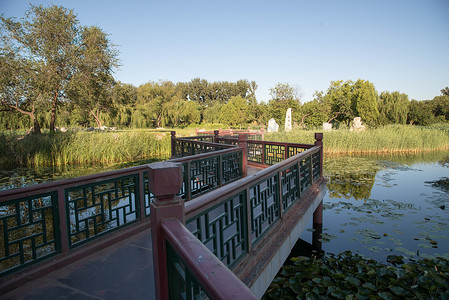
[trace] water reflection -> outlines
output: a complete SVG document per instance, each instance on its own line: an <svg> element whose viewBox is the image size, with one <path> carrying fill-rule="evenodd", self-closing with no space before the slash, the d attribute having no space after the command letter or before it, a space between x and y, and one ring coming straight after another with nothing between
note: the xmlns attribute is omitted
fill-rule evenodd
<svg viewBox="0 0 449 300"><path fill-rule="evenodd" d="M417 259L425 257L449 257L449 193L448 184L449 157L448 153L439 152L416 155L346 157L327 157L325 164L325 175L328 180L328 192L324 199L324 226L321 238L323 251L337 253L349 250L382 261L390 254L402 255L410 259ZM312 235L307 231L301 238L311 242Z"/></svg>
<svg viewBox="0 0 449 300"><path fill-rule="evenodd" d="M166 159L159 157L156 159L152 159L130 162L105 165L82 165L62 166L34 168L19 168L7 170L0 170L0 191L9 189L18 188L41 183L60 180L70 178L74 178L82 176L100 173L150 163Z"/></svg>

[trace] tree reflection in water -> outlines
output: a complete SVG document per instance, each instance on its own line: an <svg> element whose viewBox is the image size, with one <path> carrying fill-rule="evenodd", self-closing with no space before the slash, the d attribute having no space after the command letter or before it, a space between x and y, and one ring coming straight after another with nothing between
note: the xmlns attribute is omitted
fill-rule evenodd
<svg viewBox="0 0 449 300"><path fill-rule="evenodd" d="M426 257L449 257L449 191L446 187L449 164L449 157L447 153L435 152L415 155L376 156L326 157L324 170L328 183L328 191L324 199L324 226L321 238L324 252L338 253L349 250L384 262L389 254L403 255L411 260ZM301 237L307 241L311 239L310 233L306 232Z"/></svg>

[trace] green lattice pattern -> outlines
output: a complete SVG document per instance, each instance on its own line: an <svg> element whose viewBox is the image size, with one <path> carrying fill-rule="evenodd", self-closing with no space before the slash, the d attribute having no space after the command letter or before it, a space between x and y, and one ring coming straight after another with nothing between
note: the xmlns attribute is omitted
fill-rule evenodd
<svg viewBox="0 0 449 300"><path fill-rule="evenodd" d="M0 245L0 274L6 273L11 270L27 265L38 260L54 254L59 246L56 241L55 224L55 193L37 195L17 201L12 201L4 203L0 206L0 226L1 230Z"/></svg>
<svg viewBox="0 0 449 300"><path fill-rule="evenodd" d="M282 171L281 172L281 180L282 202L282 206L284 211L288 209L295 201L299 199L300 195L299 184L300 178L298 170L298 164L295 164L290 167Z"/></svg>
<svg viewBox="0 0 449 300"><path fill-rule="evenodd" d="M245 253L247 247L245 238L246 234L245 230L246 218L246 193L242 192L224 201L210 209L201 213L186 222L186 227L213 253L226 265L229 267L233 266Z"/></svg>
<svg viewBox="0 0 449 300"><path fill-rule="evenodd" d="M138 182L138 175L132 175L94 184L90 184L72 188L66 190L67 215L69 226L69 241L71 246L74 246L113 229L126 225L137 220L138 216L138 209L139 193L136 194Z"/></svg>
<svg viewBox="0 0 449 300"><path fill-rule="evenodd" d="M264 233L268 231L272 224L278 220L280 216L279 205L279 197L278 174L264 180L253 186L249 189L250 199L249 199L251 206L251 239L253 243L256 243Z"/></svg>

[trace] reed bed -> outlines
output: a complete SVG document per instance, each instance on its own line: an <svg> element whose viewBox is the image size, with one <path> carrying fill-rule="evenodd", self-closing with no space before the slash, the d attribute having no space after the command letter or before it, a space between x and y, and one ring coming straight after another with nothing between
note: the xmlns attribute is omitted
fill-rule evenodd
<svg viewBox="0 0 449 300"><path fill-rule="evenodd" d="M53 166L83 164L106 164L131 161L157 157L168 157L170 154L170 137L168 133L160 133L145 131L97 132L88 132L81 131L61 133L21 136L11 134L0 134L0 165L4 167L11 166Z"/></svg>
<svg viewBox="0 0 449 300"><path fill-rule="evenodd" d="M443 126L422 127L406 125L392 125L358 132L354 132L347 130L337 130L325 132L323 141L325 153L330 154L376 153L417 153L427 151L432 151L449 149L449 126ZM283 141L301 143L314 143L314 131L297 130L297 131L277 133L270 133L265 136L267 140Z"/></svg>
<svg viewBox="0 0 449 300"><path fill-rule="evenodd" d="M125 131L95 132L78 131L50 134L46 133L39 135L25 135L21 133L9 132L0 133L0 168L23 166L58 166L80 164L108 164L135 161L158 157L165 158L170 155L170 131L138 130L126 130ZM422 152L449 149L449 125L441 124L437 126L422 127L405 125L394 125L371 129L361 132L352 132L346 129L324 132L324 147L326 154L371 154L394 153L418 153ZM266 140L313 144L315 131L295 130L291 132L268 133L264 136ZM194 129L188 128L181 130L177 130L177 136L186 136L194 134Z"/></svg>

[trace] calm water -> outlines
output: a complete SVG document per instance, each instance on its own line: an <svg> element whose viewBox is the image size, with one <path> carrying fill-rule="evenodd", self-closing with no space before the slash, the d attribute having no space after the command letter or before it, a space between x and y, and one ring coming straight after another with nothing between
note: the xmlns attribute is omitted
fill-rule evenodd
<svg viewBox="0 0 449 300"><path fill-rule="evenodd" d="M322 249L327 252L338 253L348 250L382 261L390 254L402 255L408 258L415 259L426 257L449 257L449 154L440 152L429 154L389 157L328 157L325 162L325 175L328 180L328 191L324 199L324 222L322 238ZM99 166L32 169L0 170L0 190L107 171L150 162L152 161L141 161L135 163L106 166ZM312 233L306 230L300 238L311 243ZM311 222L308 228L312 227Z"/></svg>
<svg viewBox="0 0 449 300"><path fill-rule="evenodd" d="M328 158L326 162L325 174L328 180L328 191L324 199L322 248L325 252L338 253L348 250L385 262L387 256L392 254L401 255L410 259L417 259L427 257L449 257L449 153L435 153L418 156L378 157L338 157ZM301 238L311 243L311 232L304 232Z"/></svg>

